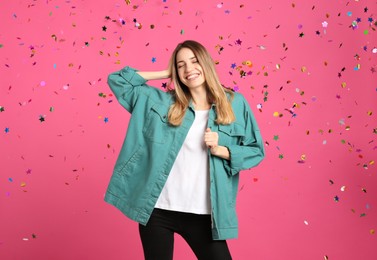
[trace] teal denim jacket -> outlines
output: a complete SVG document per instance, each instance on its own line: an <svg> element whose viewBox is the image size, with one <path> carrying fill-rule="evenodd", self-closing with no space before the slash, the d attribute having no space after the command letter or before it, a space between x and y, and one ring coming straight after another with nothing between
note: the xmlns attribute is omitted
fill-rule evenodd
<svg viewBox="0 0 377 260"><path fill-rule="evenodd" d="M172 94L147 85L146 80L136 73L136 70L126 66L120 71L110 74L108 78L108 83L119 102L131 115L126 136L114 169L105 197L105 201L117 207L120 211L131 219L146 225L162 190L178 153L193 122L195 115L195 111L191 105L187 110L183 122L180 126L173 126L169 124L167 116L169 108L173 101ZM215 121L216 117L215 104L213 104L209 114L208 127L219 134L219 145L226 146L230 153L230 161L209 154L210 192L212 213L212 233L213 239L218 240L236 238L238 234L238 222L235 208L239 179L239 171L257 166L264 157L264 147L258 126L247 102L241 94L235 92L232 106L237 120L229 125L218 125Z"/></svg>

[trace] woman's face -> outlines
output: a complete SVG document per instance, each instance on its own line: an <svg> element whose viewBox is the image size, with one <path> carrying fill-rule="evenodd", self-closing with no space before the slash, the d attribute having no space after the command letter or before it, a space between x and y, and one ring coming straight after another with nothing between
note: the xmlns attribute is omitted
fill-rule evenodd
<svg viewBox="0 0 377 260"><path fill-rule="evenodd" d="M176 60L178 73L180 81L191 90L199 88L205 87L205 78L203 70L196 57L192 50L188 48L183 48L177 52Z"/></svg>

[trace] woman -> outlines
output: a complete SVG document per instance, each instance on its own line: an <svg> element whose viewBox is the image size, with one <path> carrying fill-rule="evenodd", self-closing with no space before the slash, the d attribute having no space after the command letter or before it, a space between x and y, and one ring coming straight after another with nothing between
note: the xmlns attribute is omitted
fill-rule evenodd
<svg viewBox="0 0 377 260"><path fill-rule="evenodd" d="M246 100L242 95L223 88L216 73L214 62L208 52L200 43L193 41L186 41L177 45L172 55L168 69L163 71L143 72L127 67L109 76L108 83L121 105L132 114L124 143L121 150L105 197L106 201L121 210L125 215L139 223L139 228L145 259L171 260L173 256L174 233L178 233L186 240L198 259L232 259L225 239L238 237L238 226L235 205L240 171L258 165L264 156L263 142L257 124ZM149 86L147 80L171 78L171 85L166 92Z"/></svg>

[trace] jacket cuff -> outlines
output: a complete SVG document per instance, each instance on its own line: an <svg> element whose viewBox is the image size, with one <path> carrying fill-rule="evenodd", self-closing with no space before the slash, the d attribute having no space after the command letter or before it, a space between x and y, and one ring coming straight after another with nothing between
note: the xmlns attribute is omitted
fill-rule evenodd
<svg viewBox="0 0 377 260"><path fill-rule="evenodd" d="M236 145L232 145L234 146L227 146L228 149L230 154L230 160L224 160L224 166L228 173L233 176L234 175L238 174L241 171L243 162L243 156L241 156L241 154L242 150L240 146Z"/></svg>

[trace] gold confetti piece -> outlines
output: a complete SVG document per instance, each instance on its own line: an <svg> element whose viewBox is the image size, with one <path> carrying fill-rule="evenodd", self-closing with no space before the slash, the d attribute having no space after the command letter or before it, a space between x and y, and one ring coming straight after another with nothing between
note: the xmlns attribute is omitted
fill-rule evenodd
<svg viewBox="0 0 377 260"><path fill-rule="evenodd" d="M292 108L299 108L301 106L297 103L293 103Z"/></svg>
<svg viewBox="0 0 377 260"><path fill-rule="evenodd" d="M250 60L246 60L248 61L243 61L242 64L247 66L251 68L253 66Z"/></svg>
<svg viewBox="0 0 377 260"><path fill-rule="evenodd" d="M307 70L308 69L304 66L301 67L301 72L306 72Z"/></svg>
<svg viewBox="0 0 377 260"><path fill-rule="evenodd" d="M373 113L372 111L368 111L367 113L370 117Z"/></svg>
<svg viewBox="0 0 377 260"><path fill-rule="evenodd" d="M349 131L347 130L350 130L350 126L347 126L346 125L345 130Z"/></svg>
<svg viewBox="0 0 377 260"><path fill-rule="evenodd" d="M125 0L126 4L129 5L131 4L131 1L129 0Z"/></svg>
<svg viewBox="0 0 377 260"><path fill-rule="evenodd" d="M373 229L371 229L370 232L370 234L374 235L375 234L375 230Z"/></svg>
<svg viewBox="0 0 377 260"><path fill-rule="evenodd" d="M306 159L306 155L304 154L302 155L301 156L301 160L305 161Z"/></svg>
<svg viewBox="0 0 377 260"><path fill-rule="evenodd" d="M369 162L369 165L374 165L375 161L373 160Z"/></svg>
<svg viewBox="0 0 377 260"><path fill-rule="evenodd" d="M276 69L280 69L281 68L280 64L276 64Z"/></svg>
<svg viewBox="0 0 377 260"><path fill-rule="evenodd" d="M346 82L342 82L341 84L342 88L345 88L346 86Z"/></svg>
<svg viewBox="0 0 377 260"><path fill-rule="evenodd" d="M279 116L279 112L274 112L273 115L274 117L278 117Z"/></svg>
<svg viewBox="0 0 377 260"><path fill-rule="evenodd" d="M26 183L25 182L21 182L21 185L19 186L24 187L26 186Z"/></svg>
<svg viewBox="0 0 377 260"><path fill-rule="evenodd" d="M324 260L329 260L329 258L326 254L324 257Z"/></svg>

